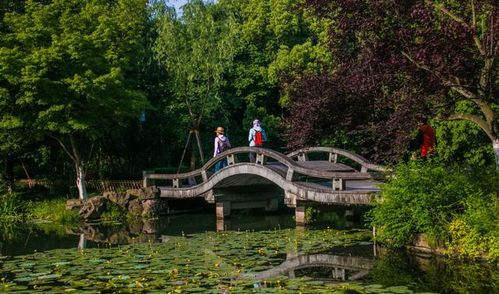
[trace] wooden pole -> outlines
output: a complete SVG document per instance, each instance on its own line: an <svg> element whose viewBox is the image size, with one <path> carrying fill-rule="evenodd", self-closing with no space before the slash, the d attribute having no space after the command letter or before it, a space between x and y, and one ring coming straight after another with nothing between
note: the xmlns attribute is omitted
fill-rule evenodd
<svg viewBox="0 0 499 294"><path fill-rule="evenodd" d="M177 175L180 171L181 165L185 156L186 152L187 149L189 144L190 138L192 134L192 129L190 132L189 130L188 138L187 138L185 146L180 160L179 165L177 169Z"/></svg>
<svg viewBox="0 0 499 294"><path fill-rule="evenodd" d="M198 149L200 156L202 164L204 164L205 160L204 162L204 156L201 145L200 138L199 130L195 128L194 133L196 137L198 148Z"/></svg>

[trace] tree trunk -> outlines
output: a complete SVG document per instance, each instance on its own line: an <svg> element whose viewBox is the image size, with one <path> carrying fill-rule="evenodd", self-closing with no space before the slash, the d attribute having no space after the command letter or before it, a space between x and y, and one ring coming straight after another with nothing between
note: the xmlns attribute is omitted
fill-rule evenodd
<svg viewBox="0 0 499 294"><path fill-rule="evenodd" d="M499 139L495 139L493 142L493 147L495 156L496 170L497 171L499 172Z"/></svg>
<svg viewBox="0 0 499 294"><path fill-rule="evenodd" d="M78 189L79 199L84 200L88 198L87 192L86 188L85 173L83 162L74 137L75 136L71 135L69 136L72 150L72 158L74 162L75 166L76 176L76 184Z"/></svg>
<svg viewBox="0 0 499 294"><path fill-rule="evenodd" d="M83 200L87 199L88 195L87 194L85 176L85 172L81 164L76 163L75 165L76 171L76 184L78 189L79 199Z"/></svg>

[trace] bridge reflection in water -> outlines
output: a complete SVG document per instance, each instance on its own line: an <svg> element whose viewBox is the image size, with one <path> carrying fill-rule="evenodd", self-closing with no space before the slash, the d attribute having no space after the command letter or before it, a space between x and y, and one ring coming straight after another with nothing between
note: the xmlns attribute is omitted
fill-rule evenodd
<svg viewBox="0 0 499 294"><path fill-rule="evenodd" d="M191 172L179 174L158 174L144 171L144 186L157 191L158 197L174 199L186 199L200 197L204 198L208 203L215 203L217 219L222 219L230 215L232 210L238 209L262 207L269 211L275 211L278 207L278 199L264 195L263 191L269 187L277 187L284 191L284 204L295 209L296 224L305 224L305 207L312 205L370 205L379 190L378 185L386 168L370 163L367 159L348 151L330 147L317 147L302 149L286 155L270 149L251 147L240 147L228 150L207 162L203 167ZM228 166L216 172L212 172L214 165L222 160L227 160ZM326 154L327 159L310 160L312 154ZM254 162L248 162L250 152L256 154Z"/></svg>
<svg viewBox="0 0 499 294"><path fill-rule="evenodd" d="M366 257L344 255L326 254L305 254L303 255L290 253L284 262L277 266L264 271L253 273L247 273L243 275L244 278L248 278L259 281L266 280L279 276L287 276L290 278L296 278L296 272L305 269L322 269L320 270L329 269L330 277L322 277L325 279L347 281L347 280L351 281L360 279L366 276L373 267L375 259Z"/></svg>
<svg viewBox="0 0 499 294"><path fill-rule="evenodd" d="M344 247L335 247L327 253L311 254L306 254L294 252L288 252L284 261L278 265L262 271L244 273L238 278L248 279L256 281L263 281L271 279L278 276L286 276L290 278L294 278L302 276L306 276L315 280L332 281L352 281L364 278L374 266L376 254L376 245L372 244ZM174 242L178 235L164 235L165 224L152 223L144 224L142 228L123 228L117 231L110 231L108 227L87 225L80 228L80 236L78 248L82 249L86 247L88 240L94 244L98 243L110 245L159 242L163 243ZM266 218L269 221L276 218ZM72 234L78 234L77 231Z"/></svg>

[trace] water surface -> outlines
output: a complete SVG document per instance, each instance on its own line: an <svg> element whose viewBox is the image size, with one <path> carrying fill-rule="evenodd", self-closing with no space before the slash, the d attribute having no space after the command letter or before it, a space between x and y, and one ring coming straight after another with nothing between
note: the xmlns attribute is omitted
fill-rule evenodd
<svg viewBox="0 0 499 294"><path fill-rule="evenodd" d="M117 225L85 225L74 228L55 227L48 224L14 229L2 235L0 265L0 292L40 292L63 293L69 292L92 293L134 292L155 293L253 293L281 292L287 293L499 293L499 269L497 265L459 262L451 259L415 255L405 252L393 252L373 245L370 230L359 229L363 225L344 221L340 214L327 217L329 228L324 224L306 229L296 228L291 214L267 216L262 214L240 213L222 223L217 223L213 214L207 213L173 216L157 220Z"/></svg>

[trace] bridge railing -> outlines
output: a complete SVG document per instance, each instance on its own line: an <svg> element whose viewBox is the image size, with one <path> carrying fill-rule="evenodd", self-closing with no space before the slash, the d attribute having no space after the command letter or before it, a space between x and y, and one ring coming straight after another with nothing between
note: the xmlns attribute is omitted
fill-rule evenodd
<svg viewBox="0 0 499 294"><path fill-rule="evenodd" d="M331 147L310 147L297 150L286 155L293 159L300 161L308 161L308 155L312 153L325 153L329 154L328 161L334 163L338 162L339 155L351 160L357 163L361 166L360 172L376 171L377 172L386 172L389 170L382 166L371 163L369 160L359 155L349 151L342 149Z"/></svg>
<svg viewBox="0 0 499 294"><path fill-rule="evenodd" d="M345 190L345 181L350 180L364 180L373 179L373 176L366 171L370 170L382 170L381 167L371 164L365 159L353 153L340 149L325 147L308 148L286 155L274 150L256 147L237 147L225 151L208 161L203 167L191 172L175 174L157 174L144 171L143 177L143 184L145 187L155 185L155 180L166 180L171 181L171 187L176 188L182 188L182 183L186 180L192 183L191 187L198 186L208 181L214 173L212 171L215 164L222 160L226 160L229 167L237 164L260 165L266 166L268 159L281 163L287 168L285 178L289 181L295 181L298 175L305 175L311 177L332 180L332 190ZM311 169L300 165L293 158L298 157L298 160L305 158L302 154L306 154L311 152L330 152L333 156L333 160L338 154L342 155L362 164L363 168L360 172L336 172ZM255 163L246 162L238 163L237 159L237 155L244 154L248 155L248 159L250 153L255 154ZM197 178L202 178L200 183L191 180Z"/></svg>

